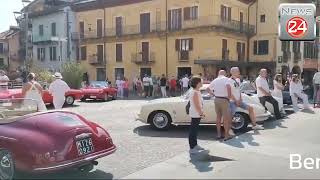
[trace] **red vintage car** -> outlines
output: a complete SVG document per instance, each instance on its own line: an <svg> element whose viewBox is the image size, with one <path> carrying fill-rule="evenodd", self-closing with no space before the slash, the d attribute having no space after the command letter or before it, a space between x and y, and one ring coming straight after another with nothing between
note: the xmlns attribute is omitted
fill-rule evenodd
<svg viewBox="0 0 320 180"><path fill-rule="evenodd" d="M107 101L110 100L115 100L117 97L117 89L115 88L110 86L107 82L103 81L91 81L89 86L85 87L81 89L83 94L83 98L80 100L85 101L88 99L101 100Z"/></svg>
<svg viewBox="0 0 320 180"><path fill-rule="evenodd" d="M59 111L37 112L37 106L34 100L20 99L12 99L8 100L0 100L0 179L13 179L18 172L36 174L41 173L49 173L69 169L77 169L83 172L90 172L94 166L98 164L97 159L110 155L116 151L116 147L113 143L112 139L106 130L100 126L75 113L64 111Z"/></svg>
<svg viewBox="0 0 320 180"><path fill-rule="evenodd" d="M80 100L83 96L83 94L81 90L72 89L65 94L66 99L65 104L68 105L73 105L75 101L76 100ZM4 90L0 91L0 99L20 98L22 98L22 90L20 89L7 89L9 90ZM53 98L51 94L50 94L48 90L44 90L43 97L44 102L47 104L52 104L53 102Z"/></svg>

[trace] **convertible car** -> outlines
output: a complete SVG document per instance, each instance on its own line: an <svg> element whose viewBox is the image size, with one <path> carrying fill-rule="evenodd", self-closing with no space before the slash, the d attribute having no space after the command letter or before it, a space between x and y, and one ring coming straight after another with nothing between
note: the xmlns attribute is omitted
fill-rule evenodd
<svg viewBox="0 0 320 180"><path fill-rule="evenodd" d="M63 111L59 111L37 112L37 107L34 100L22 99L11 99L7 100L0 100L0 179L12 180L19 172L35 174L46 173L69 169L76 169L85 173L91 171L94 166L98 164L97 159L110 155L116 151L116 147L107 131L98 125L75 113Z"/></svg>
<svg viewBox="0 0 320 180"><path fill-rule="evenodd" d="M81 89L83 93L83 98L80 100L85 101L88 99L101 100L107 101L110 100L115 100L117 97L117 89L110 86L107 82L103 81L91 81L89 85Z"/></svg>
<svg viewBox="0 0 320 180"><path fill-rule="evenodd" d="M136 120L138 120L144 123L151 124L155 129L160 130L165 130L169 128L172 124L177 125L190 125L190 117L186 114L185 109L188 102L187 97L190 91L190 89L187 93L180 97L166 98L161 99L153 100L142 106L140 112L137 116ZM257 122L262 122L268 119L273 111L271 104L266 104L269 111L266 111L264 107L259 103L258 97L254 96L249 96L245 94L241 94L244 101L254 107L256 115ZM214 110L214 102L213 98L207 93L206 88L210 85L206 84L201 89L202 95L204 99L204 109L206 116L201 122L203 124L215 124L216 120L216 114ZM232 128L236 131L241 131L246 130L250 120L248 111L238 108L236 113L232 121ZM282 102L280 104L281 110L283 107Z"/></svg>
<svg viewBox="0 0 320 180"><path fill-rule="evenodd" d="M81 90L72 89L66 93L65 96L66 97L65 104L71 106L69 105L73 105L76 100L80 100L83 96L83 94ZM7 89L9 90L0 91L0 99L20 98L22 98L21 89ZM44 90L43 97L44 102L47 104L52 104L53 102L53 98L51 94L50 94L48 90Z"/></svg>

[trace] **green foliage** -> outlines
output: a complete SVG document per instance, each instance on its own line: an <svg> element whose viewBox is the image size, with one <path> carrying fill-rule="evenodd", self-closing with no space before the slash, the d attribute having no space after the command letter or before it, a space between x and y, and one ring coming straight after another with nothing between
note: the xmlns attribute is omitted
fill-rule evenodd
<svg viewBox="0 0 320 180"><path fill-rule="evenodd" d="M78 63L65 63L62 68L62 73L61 71L64 81L72 88L77 89L81 87L82 78L84 71L83 67Z"/></svg>
<svg viewBox="0 0 320 180"><path fill-rule="evenodd" d="M47 69L41 68L38 67L33 65L30 69L30 72L32 72L36 74L36 80L40 82L46 83L50 83L53 82L54 79L51 72Z"/></svg>

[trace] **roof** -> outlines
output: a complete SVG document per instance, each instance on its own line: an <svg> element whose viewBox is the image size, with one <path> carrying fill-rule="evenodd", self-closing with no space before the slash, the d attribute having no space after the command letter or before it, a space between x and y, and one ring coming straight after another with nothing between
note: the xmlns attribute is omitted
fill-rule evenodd
<svg viewBox="0 0 320 180"><path fill-rule="evenodd" d="M0 33L0 39L7 39L9 35L10 36L16 34L16 33L20 31L19 30L18 28L13 28L11 29Z"/></svg>
<svg viewBox="0 0 320 180"><path fill-rule="evenodd" d="M72 7L73 10L78 12L83 11L93 10L97 9L113 7L117 6L121 6L131 4L146 2L151 1L153 0L84 0L73 4Z"/></svg>

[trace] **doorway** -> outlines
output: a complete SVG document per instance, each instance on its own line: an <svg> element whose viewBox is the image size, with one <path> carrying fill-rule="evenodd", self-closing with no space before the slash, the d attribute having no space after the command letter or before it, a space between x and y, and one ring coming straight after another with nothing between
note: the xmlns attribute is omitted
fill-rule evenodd
<svg viewBox="0 0 320 180"><path fill-rule="evenodd" d="M192 72L191 67L178 67L178 76L177 76L179 79L183 77L187 74L189 76L191 76Z"/></svg>

